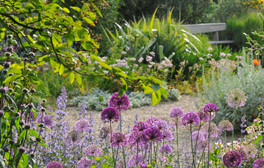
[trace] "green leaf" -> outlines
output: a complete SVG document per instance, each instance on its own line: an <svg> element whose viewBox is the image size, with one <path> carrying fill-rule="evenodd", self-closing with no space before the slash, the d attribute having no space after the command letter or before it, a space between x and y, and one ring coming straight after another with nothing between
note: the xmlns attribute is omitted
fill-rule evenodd
<svg viewBox="0 0 264 168"><path fill-rule="evenodd" d="M56 62L52 59L50 59L50 63L53 68L57 66L57 62Z"/></svg>
<svg viewBox="0 0 264 168"><path fill-rule="evenodd" d="M169 94L167 90L162 87L159 88L161 89L159 89L164 98L168 99L167 98L167 97Z"/></svg>
<svg viewBox="0 0 264 168"><path fill-rule="evenodd" d="M64 7L62 10L67 13L70 13L69 9L68 9Z"/></svg>
<svg viewBox="0 0 264 168"><path fill-rule="evenodd" d="M89 24L93 26L95 26L94 22L90 19L86 17L83 17L84 20Z"/></svg>
<svg viewBox="0 0 264 168"><path fill-rule="evenodd" d="M152 92L152 105L154 105L158 104L161 100L161 94L159 90L157 91Z"/></svg>
<svg viewBox="0 0 264 168"><path fill-rule="evenodd" d="M80 12L82 10L78 7L72 6L69 8L71 8L77 11L78 12Z"/></svg>
<svg viewBox="0 0 264 168"><path fill-rule="evenodd" d="M100 11L97 6L93 3L91 3L92 5L100 16L101 17L103 17Z"/></svg>
<svg viewBox="0 0 264 168"><path fill-rule="evenodd" d="M27 154L24 153L22 156L24 167L27 167L29 162L28 161L29 158Z"/></svg>
<svg viewBox="0 0 264 168"><path fill-rule="evenodd" d="M70 83L72 84L74 82L75 76L73 72L72 71L69 75Z"/></svg>
<svg viewBox="0 0 264 168"><path fill-rule="evenodd" d="M82 80L81 75L77 74L74 76L76 76L76 80L79 85L82 85Z"/></svg>
<svg viewBox="0 0 264 168"><path fill-rule="evenodd" d="M146 94L149 94L153 92L153 90L150 86L146 86L144 90L145 95Z"/></svg>
<svg viewBox="0 0 264 168"><path fill-rule="evenodd" d="M64 72L65 68L63 64L61 64L59 72L59 73L61 76Z"/></svg>
<svg viewBox="0 0 264 168"><path fill-rule="evenodd" d="M94 160L98 162L102 161L101 160L101 157L96 157Z"/></svg>
<svg viewBox="0 0 264 168"><path fill-rule="evenodd" d="M109 168L109 166L105 161L102 165L102 168Z"/></svg>
<svg viewBox="0 0 264 168"><path fill-rule="evenodd" d="M258 139L254 139L256 140L252 143L254 144L258 143L263 137L264 136L260 134L257 138Z"/></svg>
<svg viewBox="0 0 264 168"><path fill-rule="evenodd" d="M89 50L93 49L93 47L92 43L88 42L85 42L81 43L81 45L84 49L89 51Z"/></svg>
<svg viewBox="0 0 264 168"><path fill-rule="evenodd" d="M151 86L151 88L155 91L159 90L160 89L160 85L155 83L152 83Z"/></svg>
<svg viewBox="0 0 264 168"><path fill-rule="evenodd" d="M64 38L66 38L68 46L70 47L73 43L74 41L74 35L72 34L66 34L65 33Z"/></svg>
<svg viewBox="0 0 264 168"><path fill-rule="evenodd" d="M39 145L49 148L49 146L42 142L38 142Z"/></svg>
<svg viewBox="0 0 264 168"><path fill-rule="evenodd" d="M61 40L62 40L60 36L60 35L54 33L53 35L52 33L52 39L54 46L57 46L60 42L61 44Z"/></svg>
<svg viewBox="0 0 264 168"><path fill-rule="evenodd" d="M5 32L0 32L0 41L2 41L5 36Z"/></svg>
<svg viewBox="0 0 264 168"><path fill-rule="evenodd" d="M19 135L17 143L18 141L18 143L21 142L21 140L25 137L26 133L27 130L23 130Z"/></svg>
<svg viewBox="0 0 264 168"><path fill-rule="evenodd" d="M3 83L9 83L14 81L22 76L22 74L17 74L19 75L8 76Z"/></svg>

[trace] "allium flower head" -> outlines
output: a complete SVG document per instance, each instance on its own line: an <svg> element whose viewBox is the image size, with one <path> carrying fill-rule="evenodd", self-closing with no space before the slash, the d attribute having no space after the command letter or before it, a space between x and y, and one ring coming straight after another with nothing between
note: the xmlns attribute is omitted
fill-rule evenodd
<svg viewBox="0 0 264 168"><path fill-rule="evenodd" d="M160 130L154 127L149 127L151 128L147 128L144 132L144 136L146 141L150 141L157 142L162 140L162 134Z"/></svg>
<svg viewBox="0 0 264 168"><path fill-rule="evenodd" d="M141 153L137 154L139 155L133 155L128 162L128 167L136 167L137 163L139 163L143 162L143 157Z"/></svg>
<svg viewBox="0 0 264 168"><path fill-rule="evenodd" d="M222 120L219 124L218 128L219 126L219 131L232 131L233 130L233 126L231 122L227 120Z"/></svg>
<svg viewBox="0 0 264 168"><path fill-rule="evenodd" d="M259 158L255 160L253 164L253 168L263 168L264 166L264 159L263 158Z"/></svg>
<svg viewBox="0 0 264 168"><path fill-rule="evenodd" d="M170 111L170 117L174 118L178 117L182 117L184 113L184 110L180 107L173 107Z"/></svg>
<svg viewBox="0 0 264 168"><path fill-rule="evenodd" d="M51 161L53 162L49 162L47 165L47 168L63 168L62 164L60 162L56 161Z"/></svg>
<svg viewBox="0 0 264 168"><path fill-rule="evenodd" d="M198 131L194 131L192 134L192 141L197 141L195 140L200 141L206 141L208 136L208 133L202 130ZM199 137L198 135L199 132Z"/></svg>
<svg viewBox="0 0 264 168"><path fill-rule="evenodd" d="M210 123L210 131L209 129L209 122L206 123L202 125L204 126L201 127L201 131L202 130L209 133L210 132L210 136L215 138L218 137L218 132L219 132L217 127L215 123Z"/></svg>
<svg viewBox="0 0 264 168"><path fill-rule="evenodd" d="M213 103L208 103L210 104L206 104L204 108L204 112L208 113L212 113L218 111L218 106Z"/></svg>
<svg viewBox="0 0 264 168"><path fill-rule="evenodd" d="M133 128L133 131L138 132L136 131L141 132L142 132L149 127L143 122L141 121L138 122L137 121Z"/></svg>
<svg viewBox="0 0 264 168"><path fill-rule="evenodd" d="M119 113L117 109L113 107L108 107L104 109L101 113L101 119L105 122L110 122L115 121L116 123L119 119Z"/></svg>
<svg viewBox="0 0 264 168"><path fill-rule="evenodd" d="M72 131L67 135L66 140L67 141L65 141L67 145L71 143L72 142L73 143L77 143L81 140L80 133L78 131L74 130Z"/></svg>
<svg viewBox="0 0 264 168"><path fill-rule="evenodd" d="M226 153L225 154L223 157L223 161L225 166L228 167L237 167L241 164L242 160L242 158L239 152L237 151L230 151Z"/></svg>
<svg viewBox="0 0 264 168"><path fill-rule="evenodd" d="M245 149L241 147L242 148L237 149L237 150L240 154L242 158L242 161L247 161L248 159L247 153L246 153Z"/></svg>
<svg viewBox="0 0 264 168"><path fill-rule="evenodd" d="M200 120L208 122L210 121L215 117L215 113L211 113L211 119L210 117L210 113L204 112L204 108L203 107L201 108L200 109L198 113L198 117L199 115Z"/></svg>
<svg viewBox="0 0 264 168"><path fill-rule="evenodd" d="M132 147L138 144L138 146L140 142L141 143L143 139L142 140L143 132L135 131L133 131L128 137L128 142L131 147Z"/></svg>
<svg viewBox="0 0 264 168"><path fill-rule="evenodd" d="M120 97L118 97L118 94L120 93L116 92L117 93L113 94L109 101L110 108L111 107L115 107L116 109L125 110L129 108L130 102L129 104L129 99L126 94L125 94Z"/></svg>
<svg viewBox="0 0 264 168"><path fill-rule="evenodd" d="M87 156L91 156L96 157L100 156L102 152L101 148L95 145L92 145L88 146L85 150L85 155Z"/></svg>
<svg viewBox="0 0 264 168"><path fill-rule="evenodd" d="M81 161L78 161L77 166L77 168L86 168L90 167L93 163L93 160L87 160L86 157L84 157L79 160Z"/></svg>
<svg viewBox="0 0 264 168"><path fill-rule="evenodd" d="M53 121L51 116L47 115L45 115L43 119L43 121L45 125L45 126L50 127L53 125ZM33 113L33 115L34 115L34 114Z"/></svg>
<svg viewBox="0 0 264 168"><path fill-rule="evenodd" d="M147 164L140 163L140 168L148 168Z"/></svg>
<svg viewBox="0 0 264 168"><path fill-rule="evenodd" d="M90 131L89 130L89 121L85 119L80 119L82 120L79 120L76 122L75 129L80 132Z"/></svg>
<svg viewBox="0 0 264 168"><path fill-rule="evenodd" d="M187 112L189 113L185 113L182 118L182 125L186 125L185 126L189 124L199 125L200 123L200 119L197 113L193 112Z"/></svg>
<svg viewBox="0 0 264 168"><path fill-rule="evenodd" d="M110 127L106 126L102 127L100 130L100 135L99 133L100 138L105 139L108 135L110 132Z"/></svg>
<svg viewBox="0 0 264 168"><path fill-rule="evenodd" d="M162 139L170 142L174 139L172 133L169 129L162 131Z"/></svg>
<svg viewBox="0 0 264 168"><path fill-rule="evenodd" d="M125 135L119 132L116 132L115 134L114 132L111 138L111 146L116 147L125 146L127 144L127 140Z"/></svg>
<svg viewBox="0 0 264 168"><path fill-rule="evenodd" d="M237 88L238 89L230 90L230 91L227 95L226 101L228 105L228 106L233 107L243 107L245 105L246 99L245 92Z"/></svg>
<svg viewBox="0 0 264 168"><path fill-rule="evenodd" d="M161 152L168 153L166 154L172 153L172 150L171 145L167 144L163 145L165 146L161 146L160 151Z"/></svg>
<svg viewBox="0 0 264 168"><path fill-rule="evenodd" d="M197 146L197 150L201 152L204 152L202 151L207 152L208 152L208 141L207 140L205 141L198 141ZM211 151L212 150L211 146L209 146L209 150Z"/></svg>
<svg viewBox="0 0 264 168"><path fill-rule="evenodd" d="M155 122L158 121L159 121L159 119L154 117L152 117L148 118L145 122L145 125L148 127L153 127Z"/></svg>
<svg viewBox="0 0 264 168"><path fill-rule="evenodd" d="M250 144L246 146L245 145L245 150L246 152L248 157L254 158L257 153L257 150L255 146L251 144Z"/></svg>
<svg viewBox="0 0 264 168"><path fill-rule="evenodd" d="M168 124L163 120L157 120L159 121L155 121L153 125L153 126L157 128L161 131L167 130L168 128Z"/></svg>

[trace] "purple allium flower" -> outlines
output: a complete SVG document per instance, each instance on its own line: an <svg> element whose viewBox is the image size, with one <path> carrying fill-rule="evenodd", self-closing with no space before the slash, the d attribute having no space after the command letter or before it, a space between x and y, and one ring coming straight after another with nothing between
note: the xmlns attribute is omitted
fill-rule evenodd
<svg viewBox="0 0 264 168"><path fill-rule="evenodd" d="M141 132L142 132L149 127L143 122L141 121L138 122L137 121L133 128L133 131L138 132L136 131Z"/></svg>
<svg viewBox="0 0 264 168"><path fill-rule="evenodd" d="M163 120L157 120L159 121L155 121L153 125L153 127L155 127L159 129L161 131L167 130L168 128L168 124Z"/></svg>
<svg viewBox="0 0 264 168"><path fill-rule="evenodd" d="M237 88L238 89L231 90L227 95L226 101L227 101L228 106L233 107L243 107L245 105L246 99L245 92Z"/></svg>
<svg viewBox="0 0 264 168"><path fill-rule="evenodd" d="M255 160L253 164L253 168L263 168L264 164L264 159L263 158L259 158Z"/></svg>
<svg viewBox="0 0 264 168"><path fill-rule="evenodd" d="M158 121L159 121L159 119L154 117L152 117L148 118L145 122L145 125L148 127L153 127L155 122Z"/></svg>
<svg viewBox="0 0 264 168"><path fill-rule="evenodd" d="M109 126L105 126L101 128L100 131L100 135L99 133L100 138L105 139L108 135L110 132L110 127Z"/></svg>
<svg viewBox="0 0 264 168"><path fill-rule="evenodd" d="M199 125L200 123L200 119L197 113L193 112L187 112L189 113L185 113L182 118L182 125L186 125L185 126L189 124Z"/></svg>
<svg viewBox="0 0 264 168"><path fill-rule="evenodd" d="M170 117L174 118L178 117L182 117L184 113L184 110L180 107L173 107L170 111Z"/></svg>
<svg viewBox="0 0 264 168"><path fill-rule="evenodd" d="M218 111L218 106L213 103L208 103L210 104L206 104L204 108L204 112L208 113L212 113Z"/></svg>
<svg viewBox="0 0 264 168"><path fill-rule="evenodd" d="M114 132L111 138L111 146L116 147L125 146L127 143L126 136L123 134L119 132L116 132L115 134Z"/></svg>
<svg viewBox="0 0 264 168"><path fill-rule="evenodd" d="M242 148L240 148L237 150L240 154L242 158L242 161L247 161L248 159L247 153L246 153L245 149L241 147Z"/></svg>
<svg viewBox="0 0 264 168"><path fill-rule="evenodd" d="M79 120L76 122L75 129L80 132L90 131L89 130L89 121L85 119L80 119L82 120Z"/></svg>
<svg viewBox="0 0 264 168"><path fill-rule="evenodd" d="M65 142L67 145L71 143L72 142L73 143L77 143L81 140L80 133L78 131L74 130L70 132L67 136L65 140Z"/></svg>
<svg viewBox="0 0 264 168"><path fill-rule="evenodd" d="M255 146L251 144L245 146L245 150L247 154L248 157L254 158L257 153L257 150Z"/></svg>
<svg viewBox="0 0 264 168"><path fill-rule="evenodd" d="M198 140L196 141L206 141L208 136L208 133L202 130L198 131L194 131L192 134L192 140L194 141ZM199 135L198 137L198 133L199 131Z"/></svg>
<svg viewBox="0 0 264 168"><path fill-rule="evenodd" d="M205 121L207 122L212 120L215 116L215 113L211 113L211 119L210 117L210 113L208 113L204 112L204 108L200 108L199 113L198 111L198 115L200 119L200 120Z"/></svg>
<svg viewBox="0 0 264 168"><path fill-rule="evenodd" d="M174 139L171 131L167 129L167 130L162 131L162 139L170 142Z"/></svg>
<svg viewBox="0 0 264 168"><path fill-rule="evenodd" d="M45 125L45 126L50 127L53 125L53 121L51 116L47 115L45 115L43 119L43 121Z"/></svg>
<svg viewBox="0 0 264 168"><path fill-rule="evenodd" d="M142 143L143 138L142 140L143 132L135 131L133 131L128 137L128 142L131 147L132 147L138 144L138 146L141 141Z"/></svg>
<svg viewBox="0 0 264 168"><path fill-rule="evenodd" d="M163 152L168 154L173 152L172 151L171 145L167 144L166 144L160 148L160 152Z"/></svg>
<svg viewBox="0 0 264 168"><path fill-rule="evenodd" d="M210 123L210 131L209 129L209 122L206 123L202 125L204 126L201 127L201 131L202 130L209 133L210 132L210 136L215 138L218 137L218 132L219 132L217 127L216 124L212 123Z"/></svg>
<svg viewBox="0 0 264 168"><path fill-rule="evenodd" d="M35 118L34 114L32 110L30 110L29 115L32 121L36 121L33 119Z"/></svg>
<svg viewBox="0 0 264 168"><path fill-rule="evenodd" d="M130 104L129 103L129 99L126 94L125 94L120 97L118 97L118 94L120 93L116 92L117 93L113 94L109 101L110 108L111 107L115 107L115 108L120 110L124 110L128 109Z"/></svg>
<svg viewBox="0 0 264 168"><path fill-rule="evenodd" d="M60 162L56 161L51 161L53 162L49 162L47 165L47 168L63 168L62 164Z"/></svg>
<svg viewBox="0 0 264 168"><path fill-rule="evenodd" d="M95 145L92 145L88 146L85 150L85 155L87 155L91 156L96 157L100 156L102 152L101 148Z"/></svg>
<svg viewBox="0 0 264 168"><path fill-rule="evenodd" d="M147 164L141 163L140 164L140 168L148 168Z"/></svg>
<svg viewBox="0 0 264 168"><path fill-rule="evenodd" d="M0 91L0 93L7 93L8 91L8 87L5 87L1 86Z"/></svg>
<svg viewBox="0 0 264 168"><path fill-rule="evenodd" d="M120 160L116 163L116 168L123 168L124 167L124 163L123 160L124 159Z"/></svg>
<svg viewBox="0 0 264 168"><path fill-rule="evenodd" d="M103 122L111 122L113 121L118 122L119 118L119 113L117 109L113 107L108 107L104 109L101 113L101 118Z"/></svg>
<svg viewBox="0 0 264 168"><path fill-rule="evenodd" d="M237 151L230 151L226 153L225 153L223 157L223 162L226 167L237 167L241 164L242 160L242 158L239 152Z"/></svg>
<svg viewBox="0 0 264 168"><path fill-rule="evenodd" d="M152 128L147 128L144 132L144 137L146 141L150 141L157 142L162 140L162 134L159 129L158 129L154 127L150 127Z"/></svg>
<svg viewBox="0 0 264 168"><path fill-rule="evenodd" d="M143 162L143 157L141 153L139 153L137 157L137 155L132 155L132 156L129 160L127 166L130 167L134 167L138 164L136 163L139 163Z"/></svg>
<svg viewBox="0 0 264 168"><path fill-rule="evenodd" d="M219 131L232 131L233 130L233 126L231 122L227 120L222 120L219 124L218 128L219 126Z"/></svg>
<svg viewBox="0 0 264 168"><path fill-rule="evenodd" d="M197 148L196 149L201 152L205 151L203 152L208 152L208 141L207 140L205 141L198 141L197 144ZM211 146L209 146L210 148L210 152L211 150Z"/></svg>
<svg viewBox="0 0 264 168"><path fill-rule="evenodd" d="M79 160L81 161L78 161L77 168L86 168L90 167L93 163L93 160L87 160L86 157L84 157Z"/></svg>

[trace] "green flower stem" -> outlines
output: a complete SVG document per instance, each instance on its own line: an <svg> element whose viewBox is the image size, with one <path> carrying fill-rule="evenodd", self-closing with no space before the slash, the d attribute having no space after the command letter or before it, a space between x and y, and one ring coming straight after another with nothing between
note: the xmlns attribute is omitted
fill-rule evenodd
<svg viewBox="0 0 264 168"><path fill-rule="evenodd" d="M176 130L176 139L177 147L176 145L177 151L177 156L178 168L180 168L180 164L179 155L179 149L178 136L179 131L178 130L178 118L177 116Z"/></svg>
<svg viewBox="0 0 264 168"><path fill-rule="evenodd" d="M237 108L235 108L234 111L234 115L233 124L232 137L232 151L233 149L233 144L234 136L235 124L236 114Z"/></svg>
<svg viewBox="0 0 264 168"><path fill-rule="evenodd" d="M138 154L139 146L137 141L137 149L136 162L137 168L138 166Z"/></svg>
<svg viewBox="0 0 264 168"><path fill-rule="evenodd" d="M210 158L209 159L210 149L210 135L211 129L210 131L211 117L211 111L210 113L209 122L209 124L208 133L209 131L208 136L208 158L207 167L209 168L209 164Z"/></svg>
<svg viewBox="0 0 264 168"><path fill-rule="evenodd" d="M226 129L224 132L224 138L225 148L225 150L227 145L226 140Z"/></svg>
<svg viewBox="0 0 264 168"><path fill-rule="evenodd" d="M114 165L114 168L116 167L116 163L115 159L114 150L112 146L112 153Z"/></svg>
<svg viewBox="0 0 264 168"><path fill-rule="evenodd" d="M190 124L190 131L191 145L191 151L193 159L192 163L195 168L195 164L194 159L195 161L194 157L193 148L192 135L192 124Z"/></svg>
<svg viewBox="0 0 264 168"><path fill-rule="evenodd" d="M126 158L125 153L125 151L124 146L122 146L122 150L123 154L124 164L125 168L126 168L126 161L125 156Z"/></svg>

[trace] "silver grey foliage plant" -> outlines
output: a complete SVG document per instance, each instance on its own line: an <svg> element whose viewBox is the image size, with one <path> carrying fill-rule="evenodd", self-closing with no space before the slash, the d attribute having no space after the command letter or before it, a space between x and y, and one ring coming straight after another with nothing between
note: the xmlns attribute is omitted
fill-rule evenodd
<svg viewBox="0 0 264 168"><path fill-rule="evenodd" d="M257 107L263 105L264 91L264 69L260 66L254 66L251 57L252 53L246 54L244 50L242 55L241 60L236 62L236 68L234 71L228 64L229 61L226 57L224 65L220 63L220 68L211 72L207 77L203 69L203 92L198 92L199 97L205 102L211 102L218 105L219 110L214 120L217 123L223 120L233 121L233 108L229 107L226 100L229 91L238 88L244 91L246 95L246 102L244 107L239 108L237 113L237 117L236 122L239 122L239 118L245 115L249 124L258 115L258 111ZM237 128L240 126L238 124Z"/></svg>

